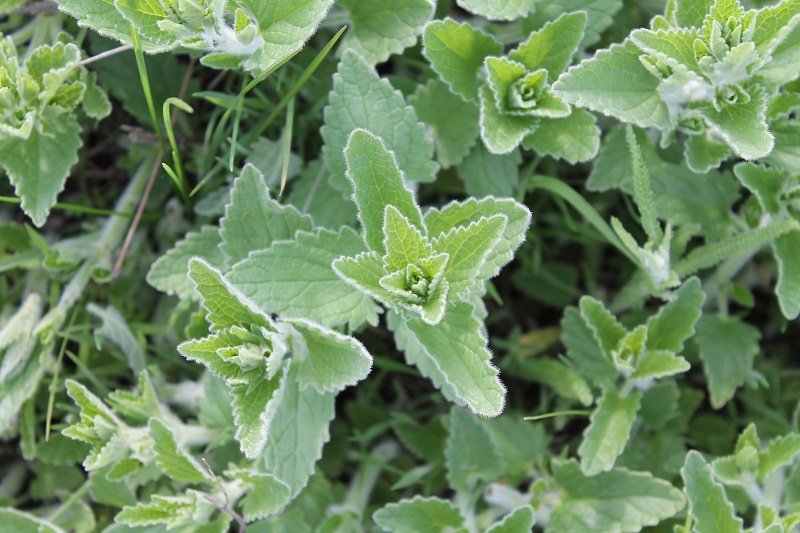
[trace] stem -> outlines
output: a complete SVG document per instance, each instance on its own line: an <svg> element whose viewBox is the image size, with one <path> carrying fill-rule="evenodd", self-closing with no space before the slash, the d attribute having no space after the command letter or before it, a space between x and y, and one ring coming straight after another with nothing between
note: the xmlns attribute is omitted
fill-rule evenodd
<svg viewBox="0 0 800 533"><path fill-rule="evenodd" d="M362 463L353 478L344 503L345 507L353 509L362 517L368 503L370 495L373 489L379 475L383 468L380 463L384 463L390 461L396 457L399 452L399 448L396 442L392 441L385 441L375 446L369 456L374 460L367 463Z"/></svg>
<svg viewBox="0 0 800 533"><path fill-rule="evenodd" d="M133 47L130 45L122 45L122 46L108 50L93 56L87 58L83 60L79 63L80 66L84 66L93 62L110 57L124 51L131 50Z"/></svg>

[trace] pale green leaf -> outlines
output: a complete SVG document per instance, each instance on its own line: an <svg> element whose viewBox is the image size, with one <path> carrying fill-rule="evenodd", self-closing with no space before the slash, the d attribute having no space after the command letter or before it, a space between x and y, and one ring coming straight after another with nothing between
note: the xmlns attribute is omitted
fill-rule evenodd
<svg viewBox="0 0 800 533"><path fill-rule="evenodd" d="M244 341L239 337L227 331L223 331L201 339L190 339L178 345L177 349L184 357L191 361L204 365L212 374L225 380L239 380L243 372L242 367L219 353L233 346L241 345Z"/></svg>
<svg viewBox="0 0 800 533"><path fill-rule="evenodd" d="M565 310L561 325L563 331L562 341L567 349L567 355L577 368L578 372L588 381L611 386L617 377L617 370L611 361L606 355L594 335L593 330L576 307L569 307Z"/></svg>
<svg viewBox="0 0 800 533"><path fill-rule="evenodd" d="M108 339L119 347L125 355L129 366L135 375L139 375L145 368L145 355L141 344L131 331L123 315L113 306L109 305L104 308L91 302L86 305L86 310L101 319L102 325L94 330L95 342L99 346L102 339ZM0 379L3 373L0 369Z"/></svg>
<svg viewBox="0 0 800 533"><path fill-rule="evenodd" d="M715 0L673 0L672 7L673 11L669 13L670 18L674 18L676 25L683 27L695 27L700 28L706 16L715 2Z"/></svg>
<svg viewBox="0 0 800 533"><path fill-rule="evenodd" d="M580 43L580 48L584 48L595 43L600 40L601 34L615 22L614 17L623 6L623 0L549 0L545 2L538 2L535 11L523 20L523 31L528 31L540 28L547 22L554 20L563 14L579 11L584 11L588 16L583 38Z"/></svg>
<svg viewBox="0 0 800 533"><path fill-rule="evenodd" d="M742 520L735 515L733 507L729 501L721 484L714 480L712 469L697 451L692 450L687 455L685 464L681 472L684 483L684 490L689 503L694 529L698 533L731 533L744 531Z"/></svg>
<svg viewBox="0 0 800 533"><path fill-rule="evenodd" d="M695 72L700 72L694 47L694 43L699 37L699 30L695 28L672 28L668 30L637 29L630 33L630 38L637 46L641 50L647 54L666 62L676 68L680 64Z"/></svg>
<svg viewBox="0 0 800 533"><path fill-rule="evenodd" d="M65 533L65 531L50 521L36 516L27 512L10 507L0 508L0 522L7 531L17 533Z"/></svg>
<svg viewBox="0 0 800 533"><path fill-rule="evenodd" d="M385 252L383 262L386 272L393 272L404 268L408 265L416 264L420 259L433 255L433 248L417 227L410 222L395 206L390 203L386 205L383 224L383 244L382 248ZM443 251L436 249L437 253ZM421 226L421 214L419 224Z"/></svg>
<svg viewBox="0 0 800 533"><path fill-rule="evenodd" d="M763 157L769 154L774 144L774 139L767 126L766 115L767 98L764 89L756 85L751 85L747 90L750 98L749 102L722 106L721 110L717 111L711 104L703 104L698 107L706 121L712 126L718 129L719 133L737 154L745 159L755 159Z"/></svg>
<svg viewBox="0 0 800 533"><path fill-rule="evenodd" d="M473 148L469 154L457 168L459 174L464 183L465 189L468 195L478 198L489 196L507 197L513 195L519 185L519 168L522 158L519 150L514 150L507 154L499 155L490 153L483 144L479 143Z"/></svg>
<svg viewBox="0 0 800 533"><path fill-rule="evenodd" d="M388 307L396 308L392 294L380 284L380 280L387 275L382 258L377 252L364 252L355 256L345 256L335 259L332 264L333 269L342 281L359 291L377 300Z"/></svg>
<svg viewBox="0 0 800 533"><path fill-rule="evenodd" d="M505 57L487 57L485 61L488 85L491 90L494 104L501 115L560 118L569 115L571 110L569 106L551 92L548 82L548 72L542 68L532 71L520 62L511 60ZM482 108L487 100L481 95ZM481 112L488 113L489 109Z"/></svg>
<svg viewBox="0 0 800 533"><path fill-rule="evenodd" d="M44 375L51 349L43 346L38 342L31 345L31 354L38 352L37 356L26 355L21 359L26 359L25 363L20 366L16 367L13 377L8 377L0 383L0 435L8 435L10 430L19 422L17 416L24 403L34 395L41 380Z"/></svg>
<svg viewBox="0 0 800 533"><path fill-rule="evenodd" d="M419 348L423 349L453 392L477 414L489 417L498 415L502 412L505 400L505 389L498 377L498 369L491 364L491 354L486 346L487 342L482 332L482 323L473 314L474 309L471 304L462 301L449 308L438 325L430 325L419 319L409 319L406 323L408 329L414 336Z"/></svg>
<svg viewBox="0 0 800 533"><path fill-rule="evenodd" d="M517 147L525 136L533 132L539 123L539 117L527 115L512 115L501 112L492 90L486 84L480 88L480 127L481 137L488 150L494 154L507 154Z"/></svg>
<svg viewBox="0 0 800 533"><path fill-rule="evenodd" d="M487 56L500 56L503 51L503 46L492 37L466 23L461 24L447 17L444 21L434 20L426 26L423 35L423 53L433 68L454 93L461 95L466 100L478 101L478 91L480 83L479 73Z"/></svg>
<svg viewBox="0 0 800 533"><path fill-rule="evenodd" d="M705 173L719 167L722 162L729 158L732 154L731 148L726 143L717 141L709 130L697 135L693 135L685 137L685 146L684 153L688 167L697 173Z"/></svg>
<svg viewBox="0 0 800 533"><path fill-rule="evenodd" d="M242 499L240 503L246 519L251 521L263 518L281 510L290 499L290 489L286 484L270 474L247 471L236 471L228 473L247 483L250 489Z"/></svg>
<svg viewBox="0 0 800 533"><path fill-rule="evenodd" d="M339 0L338 4L348 10L352 23L341 44L342 49L350 48L361 54L370 64L385 62L391 54L399 54L406 48L414 45L425 24L433 15L435 5L432 0L408 0L389 4L364 0Z"/></svg>
<svg viewBox="0 0 800 533"><path fill-rule="evenodd" d="M593 115L584 109L573 108L571 114L562 118L541 117L537 129L522 139L522 146L533 150L542 155L548 155L557 159L562 159L572 164L591 160L596 156L600 145L600 130Z"/></svg>
<svg viewBox="0 0 800 533"><path fill-rule="evenodd" d="M160 21L172 19L174 15L165 11L165 7L161 1L157 0L113 0L113 4L126 20L130 22L134 27L142 44L147 43L152 47L157 47L159 52L167 51L176 47L179 43L177 36L170 32L161 29L159 25Z"/></svg>
<svg viewBox="0 0 800 533"><path fill-rule="evenodd" d="M407 105L401 93L394 90L387 80L379 78L377 71L355 52L347 51L341 59L338 71L334 76L333 89L329 96L329 104L324 110L324 125L320 131L324 141L323 156L332 174L334 188L347 193L350 189L345 179L345 162L342 154L353 129L362 128L381 138L388 148L394 152L399 166L411 180L429 182L435 179L439 167L432 159L434 146L432 141L426 137L424 125L418 121L413 108Z"/></svg>
<svg viewBox="0 0 800 533"><path fill-rule="evenodd" d="M249 252L268 248L275 241L293 239L297 230L311 231L313 224L310 216L301 214L294 206L281 205L270 197L263 175L255 166L248 164L242 170L241 174L234 181L231 193L231 199L220 222L220 234L222 238L220 248L227 258L227 265L232 265L248 257Z"/></svg>
<svg viewBox="0 0 800 533"><path fill-rule="evenodd" d="M791 465L798 454L800 454L800 436L796 432L791 434L777 437L771 441L764 450L759 453L759 462L757 470L759 477L763 479L778 468L782 466Z"/></svg>
<svg viewBox="0 0 800 533"><path fill-rule="evenodd" d="M232 284L269 313L277 313L286 318L305 318L328 326L332 326L348 323L353 330L365 322L376 324L380 307L373 302L369 296L349 286L340 279L331 267L333 261L343 255L356 255L365 250L363 239L351 229L346 227L336 233L320 228L315 233L299 232L295 241L279 241L268 249L252 253L246 260L239 262L229 275Z"/></svg>
<svg viewBox="0 0 800 533"><path fill-rule="evenodd" d="M782 207L781 196L786 185L786 178L784 173L777 169L747 162L734 165L734 174L745 187L755 196L764 212L773 215L779 215Z"/></svg>
<svg viewBox="0 0 800 533"><path fill-rule="evenodd" d="M370 250L381 252L385 252L383 231L385 210L387 206L392 205L420 231L424 231L421 213L412 193L405 185L403 172L398 168L394 153L387 148L382 139L365 130L352 131L344 151L347 164L347 177L353 187L353 198L359 210L359 217L364 233L364 240Z"/></svg>
<svg viewBox="0 0 800 533"><path fill-rule="evenodd" d="M286 320L301 337L302 346L298 346L293 342L292 348L293 356L299 366L297 377L300 387L304 389L309 386L314 387L319 393L336 392L365 378L369 374L372 364L372 358L363 345L355 339L309 321L300 319Z"/></svg>
<svg viewBox="0 0 800 533"><path fill-rule="evenodd" d="M113 1L109 0L59 0L58 5L60 10L77 19L80 26L91 28L102 35L118 40L125 44L132 44L131 33L131 24L116 8ZM146 40L139 40L143 50L151 53L164 51L165 47Z"/></svg>
<svg viewBox="0 0 800 533"><path fill-rule="evenodd" d="M649 318L647 322L647 350L665 350L676 354L682 352L685 340L694 334L694 327L701 314L701 308L706 299L698 278L690 278L675 292L672 299L666 304L660 308L657 314Z"/></svg>
<svg viewBox="0 0 800 533"><path fill-rule="evenodd" d="M198 461L179 446L172 431L158 418L151 418L148 424L149 434L153 441L153 451L156 463L164 474L173 480L183 483L197 484L206 482L213 483L212 479Z"/></svg>
<svg viewBox="0 0 800 533"><path fill-rule="evenodd" d="M789 171L800 166L800 122L784 117L780 117L770 121L770 130L775 139L775 144L771 153L762 161Z"/></svg>
<svg viewBox="0 0 800 533"><path fill-rule="evenodd" d="M96 74L92 71L87 78L86 83L86 89L81 104L85 113L90 117L96 120L99 120L109 115L112 109L111 103L107 95L96 83Z"/></svg>
<svg viewBox="0 0 800 533"><path fill-rule="evenodd" d="M0 361L0 385L10 382L21 370L29 360L39 342L35 335L30 334L36 327L42 315L42 300L38 293L32 292L25 299L21 306L10 316L4 319L4 323L0 331L0 353L3 357Z"/></svg>
<svg viewBox="0 0 800 533"><path fill-rule="evenodd" d="M589 296L583 296L579 303L582 318L593 333L595 339L607 357L616 350L627 333L626 329L620 324L611 312L607 310L601 302Z"/></svg>
<svg viewBox="0 0 800 533"><path fill-rule="evenodd" d="M241 451L249 459L253 459L260 455L264 449L265 445L273 440L274 436L270 434L272 424L278 413L282 413L286 408L283 399L291 388L298 386L287 379L288 371L284 369L269 380L265 374L250 375L247 382L235 385L230 388L232 399L232 409L236 431L234 438L239 442Z"/></svg>
<svg viewBox="0 0 800 533"><path fill-rule="evenodd" d="M768 57L777 45L783 41L787 36L800 22L800 5L794 1L783 1L777 4L765 7L759 10L754 25L752 40L756 46L756 50L761 57Z"/></svg>
<svg viewBox="0 0 800 533"><path fill-rule="evenodd" d="M754 358L759 352L759 341L761 334L758 329L733 317L724 318L718 315L706 314L701 317L697 324L697 333L695 337L707 380L712 408L719 409L733 397L737 388L744 384L752 369Z"/></svg>
<svg viewBox="0 0 800 533"><path fill-rule="evenodd" d="M509 59L523 63L529 72L542 68L548 71L550 82L554 81L570 64L572 57L583 37L583 33L587 20L587 14L582 11L564 14L554 21L546 23L543 28L531 34L528 39L508 54Z"/></svg>
<svg viewBox="0 0 800 533"><path fill-rule="evenodd" d="M778 280L775 290L783 314L789 321L800 315L800 256L797 252L800 248L800 231L792 231L780 236L773 244L773 248L778 267Z"/></svg>
<svg viewBox="0 0 800 533"><path fill-rule="evenodd" d="M501 521L494 524L488 529L486 533L530 533L535 523L534 509L529 506L524 506L516 509L504 517Z"/></svg>
<svg viewBox="0 0 800 533"><path fill-rule="evenodd" d="M282 181L284 158L284 141L282 135L276 142L265 137L259 137L249 147L250 152L245 161L258 169L263 176L263 180L268 188L277 189ZM302 158L293 152L289 152L289 156L286 172L287 179L291 179L299 173L303 164Z"/></svg>
<svg viewBox="0 0 800 533"><path fill-rule="evenodd" d="M614 117L625 122L631 122L641 127L665 127L669 122L668 109L657 91L660 80L649 72L639 60L641 53L631 41L627 40L622 44L614 44L608 49L598 51L593 57L571 68L553 84L553 91L566 101L579 107L585 107ZM620 84L618 80L625 80L625 84Z"/></svg>
<svg viewBox="0 0 800 533"><path fill-rule="evenodd" d="M348 201L343 203L341 193L331 185L330 175L322 160L315 160L302 170L300 178L294 182L287 201L302 211L312 216L316 227L324 227L336 231L344 225L357 226L357 209L354 203Z"/></svg>
<svg viewBox="0 0 800 533"><path fill-rule="evenodd" d="M505 360L504 370L527 380L543 384L554 389L557 394L565 398L577 400L584 406L589 406L594 402L591 390L582 376L571 367L556 359L546 358L528 358L516 357Z"/></svg>
<svg viewBox="0 0 800 533"><path fill-rule="evenodd" d="M20 198L23 211L28 215L37 227L41 227L45 222L63 187L72 167L78 160L77 152L81 145L80 128L75 115L70 113L60 113L51 106L45 108L27 139L0 134L0 166L4 167L11 183L14 187L16 196Z"/></svg>
<svg viewBox="0 0 800 533"><path fill-rule="evenodd" d="M583 435L583 439L578 451L581 458L581 467L584 473L589 476L610 470L614 465L617 457L622 453L630 436L631 428L640 405L641 395L638 391L622 398L612 389L608 389L598 402L598 406L591 416L590 423Z"/></svg>
<svg viewBox="0 0 800 533"><path fill-rule="evenodd" d="M409 102L414 108L419 118L431 128L435 137L436 157L444 169L461 163L476 143L479 132L479 107L470 101L455 97L446 84L438 79L433 78L424 85L419 85L415 93L409 98ZM472 153L476 152L481 146L476 146Z"/></svg>
<svg viewBox="0 0 800 533"><path fill-rule="evenodd" d="M546 529L547 533L579 532L590 533L632 533L640 531L642 527L654 525L665 519L673 516L684 507L685 501L681 492L665 481L655 478L648 473L634 472L619 468L590 477L584 475L576 461L555 460L553 464L553 471L556 481L563 491L562 501L554 510Z"/></svg>
<svg viewBox="0 0 800 533"><path fill-rule="evenodd" d="M498 20L509 21L525 15L534 8L536 0L508 0L501 2L497 2L493 0L455 0L458 6L473 14L482 16L490 20Z"/></svg>
<svg viewBox="0 0 800 533"><path fill-rule="evenodd" d="M168 496L155 494L150 497L150 503L141 502L134 506L125 506L115 517L115 522L132 526L141 526L159 524L166 524L167 529L196 523L193 516L195 509L195 501L192 495Z"/></svg>
<svg viewBox="0 0 800 533"><path fill-rule="evenodd" d="M460 407L453 407L450 412L450 433L445 448L445 465L447 469L447 476L451 487L457 491L467 493L473 489L479 481L493 481L500 477L504 468L503 460L496 445L492 439L491 435L475 415Z"/></svg>
<svg viewBox="0 0 800 533"><path fill-rule="evenodd" d="M754 80L767 86L778 87L797 78L800 71L800 25L795 25L791 32L773 49L770 61L756 72L753 77Z"/></svg>
<svg viewBox="0 0 800 533"><path fill-rule="evenodd" d="M417 497L390 504L380 509L373 514L373 519L382 529L394 533L439 533L445 530L451 530L455 533L464 532L464 520L455 506L447 501L436 497L425 498L418 496Z"/></svg>
<svg viewBox="0 0 800 533"><path fill-rule="evenodd" d="M667 350L652 350L647 352L645 356L636 367L636 369L630 377L636 379L650 380L677 374L689 370L691 366L683 357L677 356L672 352Z"/></svg>

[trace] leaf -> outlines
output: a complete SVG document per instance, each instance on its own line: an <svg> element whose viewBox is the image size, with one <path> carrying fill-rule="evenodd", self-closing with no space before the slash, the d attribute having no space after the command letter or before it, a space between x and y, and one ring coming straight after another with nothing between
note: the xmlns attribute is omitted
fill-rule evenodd
<svg viewBox="0 0 800 533"><path fill-rule="evenodd" d="M450 433L445 448L445 465L447 469L447 475L450 486L458 492L467 493L474 489L479 481L493 481L500 477L505 467L496 444L487 430L473 414L462 408L455 407L450 410Z"/></svg>
<svg viewBox="0 0 800 533"><path fill-rule="evenodd" d="M392 204L386 204L383 225L383 244L382 249L386 251L382 261L386 272L392 272L406 268L406 266L416 264L419 260L433 255L433 249L420 231ZM421 214L419 224L421 226Z"/></svg>
<svg viewBox="0 0 800 533"><path fill-rule="evenodd" d="M546 529L548 533L579 531L588 533L637 532L644 526L654 525L665 519L673 516L684 507L685 501L681 492L665 481L654 478L649 473L633 472L619 468L590 477L585 476L576 462L556 460L553 464L553 473L558 484L564 490L561 504L554 509Z"/></svg>
<svg viewBox="0 0 800 533"><path fill-rule="evenodd" d="M426 354L454 394L474 412L482 416L490 417L499 415L503 409L505 398L505 388L497 377L498 371L490 362L491 354L487 348L487 341L483 334L481 321L474 316L472 304L462 301L449 308L438 325L430 325L417 318L406 320L406 326L421 350Z"/></svg>
<svg viewBox="0 0 800 533"><path fill-rule="evenodd" d="M461 533L465 532L464 521L456 507L448 501L435 497L425 498L417 496L412 499L406 499L396 503L389 504L375 512L372 517L376 524L385 530L394 533L439 533L445 530Z"/></svg>
<svg viewBox="0 0 800 533"><path fill-rule="evenodd" d="M567 356L577 367L577 371L585 378L591 382L612 386L618 375L616 368L604 352L594 335L593 330L576 307L568 307L565 311L561 323L562 331L562 340L567 350Z"/></svg>
<svg viewBox="0 0 800 533"><path fill-rule="evenodd" d="M667 30L661 29L657 30L643 29L638 29L631 32L630 37L640 50L663 61L677 69L679 64L687 67L693 72L700 72L694 47L694 42L700 37L699 32L696 28L671 28Z"/></svg>
<svg viewBox="0 0 800 533"><path fill-rule="evenodd" d="M94 330L95 342L99 346L103 338L110 340L120 348L128 360L128 365L134 374L138 375L145 370L145 356L144 351L139 341L131 331L123 315L113 306L109 305L104 308L91 302L86 305L86 310L102 320L102 325Z"/></svg>
<svg viewBox="0 0 800 533"><path fill-rule="evenodd" d="M356 129L352 132L345 148L345 158L347 162L347 176L354 190L353 199L358 208L360 221L364 232L364 241L371 251L385 252L383 231L385 210L387 206L392 205L420 231L424 231L421 213L412 193L405 185L403 172L398 168L394 155L384 144L382 139L365 130Z"/></svg>
<svg viewBox="0 0 800 533"><path fill-rule="evenodd" d="M641 393L636 392L621 398L613 389L609 389L598 402L598 406L592 415L590 424L584 432L582 442L578 450L581 460L581 468L588 477L612 469L617 457L622 453L630 436L631 428L640 406Z"/></svg>
<svg viewBox="0 0 800 533"><path fill-rule="evenodd" d="M132 44L130 32L131 24L116 8L113 2L106 0L59 0L58 5L60 10L77 19L80 26L90 28L103 35L120 41L125 44ZM165 47L157 45L146 40L141 40L142 50L152 53L163 51Z"/></svg>
<svg viewBox="0 0 800 533"><path fill-rule="evenodd" d="M793 464L794 459L800 452L800 435L793 433L791 434L777 437L771 441L764 450L759 453L759 462L757 470L759 477L763 480L768 475L780 467Z"/></svg>
<svg viewBox="0 0 800 533"><path fill-rule="evenodd" d="M27 139L0 134L0 166L4 167L11 183L15 186L15 195L20 198L23 211L28 215L37 227L42 227L63 188L72 166L78 161L77 152L81 145L80 128L75 115L68 113L59 113L52 107L46 107L39 117L39 121Z"/></svg>
<svg viewBox="0 0 800 533"><path fill-rule="evenodd" d="M449 18L442 20L435 20L426 25L423 35L423 53L430 63L433 69L452 91L468 101L477 102L480 83L479 73L484 65L484 59L488 56L500 56L503 51L502 45L491 36L465 23L461 24Z"/></svg>
<svg viewBox="0 0 800 533"><path fill-rule="evenodd" d="M733 166L734 174L745 187L755 196L764 212L773 215L777 215L782 211L781 199L786 183L786 179L784 173L777 169L758 164L746 162Z"/></svg>
<svg viewBox="0 0 800 533"><path fill-rule="evenodd" d="M46 519L38 517L23 511L8 507L0 508L0 521L7 530L17 533L64 533L64 530Z"/></svg>
<svg viewBox="0 0 800 533"><path fill-rule="evenodd" d="M350 192L345 177L345 162L341 155L353 130L361 128L382 139L388 149L394 152L398 166L413 180L424 182L434 181L439 166L432 161L434 145L426 136L424 125L418 121L413 108L407 105L401 93L394 90L387 80L380 79L375 69L355 52L348 51L342 56L338 71L334 76L333 88L329 96L329 105L324 108L324 124L320 132L324 141L323 156L333 176L333 187L344 192Z"/></svg>
<svg viewBox="0 0 800 533"><path fill-rule="evenodd" d="M507 225L508 218L502 214L498 214L491 217L478 219L467 226L456 227L447 233L438 236L431 242L436 253L446 253L449 257L444 273L445 278L450 286L448 301L452 302L465 299L474 288L479 285L482 280L479 275L487 258L499 241Z"/></svg>
<svg viewBox="0 0 800 533"><path fill-rule="evenodd" d="M800 313L800 259L796 251L800 249L800 231L791 231L780 236L773 243L773 248L778 267L778 279L775 290L783 314L789 321L797 318Z"/></svg>
<svg viewBox="0 0 800 533"><path fill-rule="evenodd" d="M651 74L638 59L641 53L631 41L627 40L622 44L614 44L610 48L598 51L594 56L572 67L553 84L553 91L566 101L579 107L585 107L616 118L624 122L631 122L642 128L653 126L660 128L667 126L669 122L667 107L657 92L660 80ZM625 85L617 82L622 79L626 80Z"/></svg>
<svg viewBox="0 0 800 533"><path fill-rule="evenodd" d="M674 18L676 25L684 27L701 27L706 16L715 2L715 0L676 0L673 5L672 9L671 18Z"/></svg>
<svg viewBox="0 0 800 533"><path fill-rule="evenodd" d="M476 143L479 132L479 107L471 102L456 98L445 83L436 79L431 79L424 85L420 84L414 94L409 98L409 102L414 108L418 117L432 129L435 137L436 157L444 169L461 163ZM473 153L480 147L476 147Z"/></svg>
<svg viewBox="0 0 800 533"><path fill-rule="evenodd" d="M524 33L542 27L546 22L554 20L563 14L584 11L588 17L583 37L578 48L586 48L600 40L601 34L615 22L614 17L623 7L623 0L550 0L546 2L539 2L534 12L522 20Z"/></svg>
<svg viewBox="0 0 800 533"><path fill-rule="evenodd" d="M507 154L517 147L525 136L534 131L540 121L539 117L526 115L520 116L503 113L498 108L498 104L490 88L485 85L480 88L480 127L481 137L488 150L494 154Z"/></svg>
<svg viewBox="0 0 800 533"><path fill-rule="evenodd" d="M29 333L35 329L41 318L42 312L42 302L40 297L37 293L33 292L27 296L22 304L14 314L4 319L4 323L0 331L0 353L2 357L0 361L0 386L11 383L14 379L28 363L38 344L36 336ZM5 434L5 428L0 424L0 434Z"/></svg>
<svg viewBox="0 0 800 533"><path fill-rule="evenodd" d="M270 428L277 415L285 410L283 398L293 385L287 382L287 374L289 373L285 370L268 379L265 374L252 376L247 382L232 386L230 390L232 398L232 409L236 431L234 437L240 444L240 449L248 459L253 459L260 455L271 438L268 439Z"/></svg>
<svg viewBox="0 0 800 533"><path fill-rule="evenodd" d="M733 506L728 500L722 485L715 481L711 468L697 451L692 450L687 455L684 467L681 471L681 475L684 481L684 490L689 502L690 513L693 520L694 530L700 533L731 533L744 530L742 520L735 515Z"/></svg>
<svg viewBox="0 0 800 533"><path fill-rule="evenodd" d="M288 197L287 201L312 216L315 226L327 228L336 231L343 225L357 226L357 207L351 202L343 202L340 191L334 189L330 182L330 175L321 160L315 160L304 168L299 179L295 181Z"/></svg>
<svg viewBox="0 0 800 533"><path fill-rule="evenodd" d="M236 470L228 473L250 485L250 489L241 500L241 505L245 518L249 521L258 520L281 510L290 499L290 491L287 485L270 474Z"/></svg>
<svg viewBox="0 0 800 533"><path fill-rule="evenodd" d="M275 241L292 239L298 230L311 231L313 226L311 217L300 213L294 206L280 204L270 197L263 175L255 166L248 164L242 170L240 176L235 179L231 191L231 199L220 222L220 234L222 238L220 248L227 258L226 265L232 265L248 257L249 252L268 248Z"/></svg>
<svg viewBox="0 0 800 533"><path fill-rule="evenodd" d="M494 524L488 529L486 533L530 533L535 523L534 511L532 507L528 506L524 506L516 509L504 517L501 521Z"/></svg>
<svg viewBox="0 0 800 533"><path fill-rule="evenodd" d="M792 31L776 46L772 52L770 61L760 69L753 76L754 80L766 86L778 87L797 78L800 56L800 26L795 25Z"/></svg>
<svg viewBox="0 0 800 533"><path fill-rule="evenodd" d="M608 358L617 349L627 333L625 329L617 320L610 311L608 311L600 301L588 296L583 296L579 303L582 318L592 331L596 341Z"/></svg>
<svg viewBox="0 0 800 533"><path fill-rule="evenodd" d="M354 338L320 326L310 321L300 319L286 320L301 337L303 346L292 345L293 358L298 361L299 367L297 377L301 390L311 385L321 394L328 392L337 392L367 377L372 367L372 358L363 345Z"/></svg>
<svg viewBox="0 0 800 533"><path fill-rule="evenodd" d="M473 197L495 196L502 197L512 196L519 185L519 168L522 158L519 150L514 150L510 153L501 155L491 154L483 144L477 144L459 166L457 170L464 184L467 194Z"/></svg>
<svg viewBox="0 0 800 533"><path fill-rule="evenodd" d="M199 294L194 291L194 285L191 280L186 274L188 261L193 257L202 257L210 264L223 265L226 257L218 247L222 240L218 227L205 225L197 232L190 232L169 251L154 262L147 273L146 280L151 286L168 294L176 294L182 299L189 297L199 300Z"/></svg>
<svg viewBox="0 0 800 533"><path fill-rule="evenodd" d="M737 388L743 384L751 372L754 359L760 350L758 342L762 335L758 329L733 317L724 318L718 315L705 314L701 317L697 325L697 333L695 337L699 350L700 357L704 364L704 372L707 378L712 408L719 409L733 397Z"/></svg>
<svg viewBox="0 0 800 533"><path fill-rule="evenodd" d="M650 380L673 375L684 372L690 369L691 365L682 357L676 355L670 351L664 350L652 350L647 352L644 358L640 361L635 370L630 377L636 379Z"/></svg>
<svg viewBox="0 0 800 533"><path fill-rule="evenodd" d="M685 148L684 153L688 167L692 170L699 173L706 173L720 166L720 164L732 155L731 148L725 143L712 138L711 132L707 130L699 135L693 135L685 137Z"/></svg>
<svg viewBox="0 0 800 533"><path fill-rule="evenodd" d="M555 80L570 64L572 57L583 37L583 31L587 21L587 14L581 11L566 13L558 17L555 21L549 22L541 29L531 34L528 39L507 55L509 59L522 63L528 71L534 71L542 68L547 70L551 82Z"/></svg>
<svg viewBox="0 0 800 533"><path fill-rule="evenodd" d="M431 0L407 0L401 3L384 4L358 0L339 0L339 4L348 10L352 24L341 44L342 49L351 48L364 57L366 61L372 64L384 62L393 54L399 54L406 48L414 45L425 24L433 16L435 5Z"/></svg>
<svg viewBox="0 0 800 533"><path fill-rule="evenodd" d="M763 157L769 154L774 144L774 139L768 128L766 121L766 113L767 99L765 91L759 86L753 85L748 88L749 102L722 106L721 110L717 111L711 104L701 104L698 108L707 122L713 127L718 129L719 133L737 154L745 159L755 159Z"/></svg>
<svg viewBox="0 0 800 533"><path fill-rule="evenodd" d="M485 17L490 20L512 20L525 15L534 8L535 0L509 0L499 3L492 0L455 0L458 6L473 14Z"/></svg>
<svg viewBox="0 0 800 533"><path fill-rule="evenodd" d="M676 354L683 351L685 340L692 336L695 331L694 327L701 315L701 309L706 297L702 290L699 279L693 277L686 281L674 294L673 299L660 308L657 314L649 318L647 322L647 350L665 350Z"/></svg>
<svg viewBox="0 0 800 533"><path fill-rule="evenodd" d="M557 118L541 117L537 129L522 139L522 146L533 150L542 155L548 155L557 159L562 159L572 164L591 160L596 156L600 145L600 130L593 115L584 109L573 108L571 114L565 117Z"/></svg>
<svg viewBox="0 0 800 533"><path fill-rule="evenodd" d="M148 425L149 434L153 441L153 449L156 463L164 474L173 480L183 483L197 484L214 482L199 463L177 444L174 434L159 418L150 418Z"/></svg>
<svg viewBox="0 0 800 533"><path fill-rule="evenodd" d="M299 232L294 241L282 241L275 243L268 249L252 253L247 259L238 263L228 277L235 287L269 313L277 313L286 318L305 318L329 327L348 323L351 330L366 322L376 325L380 308L369 297L341 281L331 267L333 260L343 255L356 255L365 249L361 237L348 227L344 227L337 233L320 228L313 233Z"/></svg>

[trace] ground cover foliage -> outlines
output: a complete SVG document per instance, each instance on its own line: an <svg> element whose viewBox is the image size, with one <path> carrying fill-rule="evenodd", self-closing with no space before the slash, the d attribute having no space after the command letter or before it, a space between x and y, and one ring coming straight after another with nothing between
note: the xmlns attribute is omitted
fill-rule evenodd
<svg viewBox="0 0 800 533"><path fill-rule="evenodd" d="M680 0L404 0L393 2L346 0L61 0L49 2L0 1L0 295L0 529L24 532L361 532L429 533L615 532L791 532L800 525L800 328L800 1Z"/></svg>

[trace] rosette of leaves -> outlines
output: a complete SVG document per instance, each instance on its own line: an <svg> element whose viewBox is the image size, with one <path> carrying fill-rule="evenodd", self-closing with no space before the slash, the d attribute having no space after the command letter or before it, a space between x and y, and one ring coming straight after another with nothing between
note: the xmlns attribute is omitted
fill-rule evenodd
<svg viewBox="0 0 800 533"><path fill-rule="evenodd" d="M80 126L75 110L80 105L87 116L100 120L110 112L110 105L105 93L95 84L95 77L80 65L82 51L73 43L59 42L49 45L42 45L29 51L24 59L20 58L11 37L0 40L0 165L4 168L20 199L22 208L38 227L43 224L63 187L71 166L78 161L77 152L81 145Z"/></svg>
<svg viewBox="0 0 800 533"><path fill-rule="evenodd" d="M598 152L600 132L593 116L584 110L575 109L551 90L551 85L569 65L583 38L587 20L586 12L580 11L563 15L530 34L528 39L506 55L502 55L503 47L489 35L465 23L461 24L449 19L429 23L425 30L424 53L437 73L452 91L479 108L480 136L489 151L495 154L506 154L520 146L572 162L589 160Z"/></svg>
<svg viewBox="0 0 800 533"><path fill-rule="evenodd" d="M662 130L662 145L671 144L677 131L685 134L685 157L691 169L704 173L733 154L749 160L766 157L773 148L774 138L768 127L767 108L784 84L797 78L800 73L800 32L794 30L800 22L800 3L794 0L785 0L777 5L746 11L737 0L717 0L711 4L695 0L679 0L669 4L665 15L653 18L650 29L637 29L621 44L615 44L569 70L553 86L555 93L571 104L591 109L643 127L654 127Z"/></svg>
<svg viewBox="0 0 800 533"><path fill-rule="evenodd" d="M241 68L248 71L264 71L278 64L298 51L314 32L332 4L333 0L297 0L267 3L256 0L210 0L188 1L157 0L146 3L132 0L118 0L111 2L104 0L60 0L59 5L61 10L76 18L80 24L127 44L133 44L132 32L136 32L141 48L148 52L159 53L182 47L200 51L206 54L200 59L204 64L217 68Z"/></svg>

